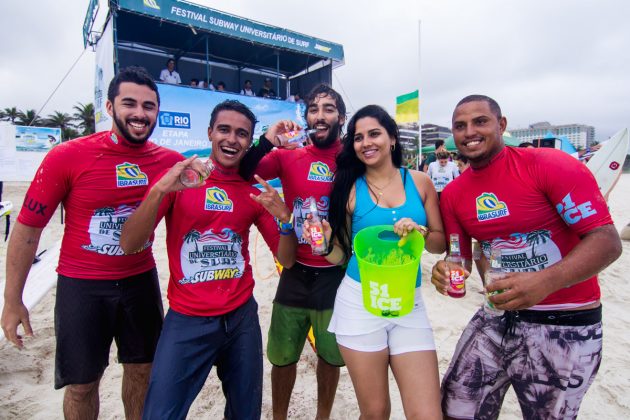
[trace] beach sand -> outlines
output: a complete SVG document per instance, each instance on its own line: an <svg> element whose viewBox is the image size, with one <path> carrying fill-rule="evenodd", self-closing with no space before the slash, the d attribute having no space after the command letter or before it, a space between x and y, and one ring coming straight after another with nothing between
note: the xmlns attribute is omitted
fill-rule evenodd
<svg viewBox="0 0 630 420"><path fill-rule="evenodd" d="M54 336L53 313L55 288L31 312L31 322L36 336L27 340L24 349L20 351L5 341L0 344L0 419L61 419L63 392L53 390L55 340ZM630 241L623 243L624 254L600 275L604 312L605 332L603 361L597 378L583 401L580 417L587 419L625 418L630 415L630 399L625 395L630 385L630 368L626 351L630 346L630 337L626 329L627 303L630 299L630 288L625 288L630 267ZM430 270L439 257L424 253L422 264L424 282L422 290L434 331L441 376L445 372L462 329L482 302L481 281L476 273L467 282L468 293L465 298L458 300L438 295L429 282ZM278 279L270 251L256 232L252 232L250 248L256 282L255 295L260 307L259 313L265 342L271 314L271 305ZM289 417L296 419L313 419L316 411L316 392L315 369L317 358L307 344L298 366L298 374L289 410ZM100 419L124 419L120 394L122 367L115 362L115 346L111 346L110 365L103 376L100 389L101 402ZM189 419L217 419L223 416L224 399L214 369L191 409ZM347 370L343 367L332 415L336 419L359 418L358 406ZM630 174L624 174L610 197L610 206L617 229L621 230L630 220ZM154 247L166 308L167 302L165 297L168 275L164 226L159 226ZM29 183L5 183L3 200L12 200L15 206L14 221ZM45 249L61 237L63 230L58 214L53 217L42 238L40 249ZM265 360L264 365L263 418L271 418L270 364ZM521 419L520 409L512 391L506 396L500 419ZM403 419L404 415L396 383L390 374L390 393L392 397L392 419ZM7 243L0 243L0 264L3 284Z"/></svg>

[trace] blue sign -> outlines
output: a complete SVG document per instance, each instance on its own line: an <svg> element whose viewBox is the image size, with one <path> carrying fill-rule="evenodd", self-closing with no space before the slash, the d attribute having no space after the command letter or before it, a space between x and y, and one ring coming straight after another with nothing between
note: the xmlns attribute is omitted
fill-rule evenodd
<svg viewBox="0 0 630 420"><path fill-rule="evenodd" d="M15 138L17 151L32 152L47 152L55 146L61 143L61 129L58 128L23 126L15 126L16 132Z"/></svg>
<svg viewBox="0 0 630 420"><path fill-rule="evenodd" d="M211 112L217 104L226 100L237 100L249 107L256 116L258 122L254 129L254 139L258 138L269 126L280 120L287 119L292 120L303 126L307 126L304 120L304 105L280 100L269 99L181 86L162 84L157 84L161 100L160 108L165 111L160 111L155 129L151 137L151 141L177 151L187 157L197 154L202 157L210 156L211 146L207 133Z"/></svg>
<svg viewBox="0 0 630 420"><path fill-rule="evenodd" d="M164 111L160 111L158 117L159 125L160 127L179 128L190 129L190 113L185 113Z"/></svg>

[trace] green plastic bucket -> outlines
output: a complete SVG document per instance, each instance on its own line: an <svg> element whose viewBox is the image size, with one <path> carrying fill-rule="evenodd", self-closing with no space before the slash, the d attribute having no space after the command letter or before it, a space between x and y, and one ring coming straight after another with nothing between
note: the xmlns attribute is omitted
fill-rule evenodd
<svg viewBox="0 0 630 420"><path fill-rule="evenodd" d="M424 237L415 230L407 235L407 240L399 247L399 237L394 231L392 225L380 225L361 229L354 238L354 251L357 258L362 288L363 302L367 311L379 317L392 318L404 316L413 310L417 275L420 264L421 255L424 249Z"/></svg>

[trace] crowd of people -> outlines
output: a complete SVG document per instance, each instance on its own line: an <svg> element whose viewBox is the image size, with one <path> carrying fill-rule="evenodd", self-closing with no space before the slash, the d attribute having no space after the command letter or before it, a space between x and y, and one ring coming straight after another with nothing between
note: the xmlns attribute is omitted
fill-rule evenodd
<svg viewBox="0 0 630 420"><path fill-rule="evenodd" d="M20 348L23 344L18 325L31 335L28 311L22 302L22 292L43 228L60 202L66 207L67 221L59 262L55 317L55 388L65 387L63 411L66 418L97 419L100 379L107 365L111 342L116 341L119 362L124 366L122 397L127 419L183 419L214 366L226 398L225 419L260 419L264 353L272 365L271 378L273 419L287 418L298 362L311 326L317 349L317 419L330 418L341 367L347 366L362 418L388 418L391 410L387 372L394 372L406 418L497 419L506 390L512 385L526 419L576 419L580 403L596 375L602 355L602 315L597 275L622 253L619 237L594 179L584 165L558 150L506 148L502 135L508 122L495 100L478 94L465 97L454 107L452 123L460 170L440 150L425 172L403 168L398 126L383 108L371 104L356 111L342 134L347 114L342 96L328 85L317 85L305 98L307 128L315 130L305 148L283 143L283 134L303 127L287 119L271 125L257 142L252 141L256 119L250 108L235 100L224 101L211 110L208 135L212 148L209 165L194 156L186 158L147 141L155 127L160 100L156 84L143 68L122 69L109 86L106 109L112 118L112 130L64 143L49 152L28 191L30 205L22 207L8 247L6 283L2 327L7 338ZM413 311L396 319L372 315L362 304L360 270L351 244L361 229L385 223L403 238L415 232L424 236L428 253L443 254L453 233L459 235L463 268L441 260L432 268L431 281L438 293L448 294L451 268L472 269L472 239L480 242L483 255L477 262L480 273L485 273L492 248L502 248L508 273L485 288L500 315L478 311L463 332L440 386L435 342L420 289L421 269L417 269ZM283 268L274 300L266 352L263 348L248 247L250 226L256 225ZM167 224L166 246L169 260L168 313L164 316L152 251L153 230L163 217ZM322 217L326 251L315 255L311 248L312 208ZM183 185L180 175L188 169L200 174L197 185ZM266 180L279 177L283 186L284 202ZM452 179L441 188L434 181L444 168ZM262 191L250 186L260 182Z"/></svg>
<svg viewBox="0 0 630 420"><path fill-rule="evenodd" d="M263 80L263 84L257 92L254 91L252 80L246 79L240 90L228 90L225 81L219 81L214 83L212 79L204 78L191 78L189 85L191 87L211 90L214 91L238 93L247 96L254 96L266 98L280 98L273 88L273 82L271 78L267 77ZM166 67L160 73L158 81L169 84L182 84L182 80L179 74L175 69L176 64L174 59L171 58L166 61ZM293 95L289 95L286 100L292 102L303 102L298 92Z"/></svg>

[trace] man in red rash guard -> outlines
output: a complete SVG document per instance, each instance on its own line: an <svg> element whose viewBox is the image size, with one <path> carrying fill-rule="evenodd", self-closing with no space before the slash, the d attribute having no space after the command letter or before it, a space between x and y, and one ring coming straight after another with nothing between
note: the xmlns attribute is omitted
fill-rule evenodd
<svg viewBox="0 0 630 420"><path fill-rule="evenodd" d="M513 385L525 419L564 419L577 417L581 400L595 377L601 360L602 334L600 292L596 275L621 254L620 240L594 178L586 166L564 152L552 149L524 149L505 147L502 138L507 122L496 102L487 96L473 95L461 100L454 111L452 128L457 149L470 161L470 168L445 188L440 204L447 235L460 234L461 251L470 271L471 238L479 240L488 259L492 247L502 250L502 269L507 272L504 278L486 285L486 293L499 292L488 298L503 315L479 310L468 324L460 339L442 385L442 407L446 417L460 419L494 419L498 417L505 392ZM440 293L446 293L449 282L447 264L440 260L433 269L432 282Z"/></svg>
<svg viewBox="0 0 630 420"><path fill-rule="evenodd" d="M262 340L256 302L252 295L254 283L248 250L249 229L253 223L257 226L269 246L287 268L294 264L297 241L290 222L291 213L274 189L261 179L266 191L257 196L258 190L239 176L238 169L241 160L250 146L256 120L249 108L237 101L224 101L215 107L211 116L208 135L212 143L212 160L215 167L204 182L193 188L186 187L178 180L182 171L195 157L179 162L152 185L143 202L124 226L120 244L128 253L141 249L162 217L166 217L167 241L170 273L168 296L170 306L158 344L145 404L144 419L184 419L192 403L201 389L211 369L215 364L226 398L225 419L260 419L262 399ZM278 217L282 234L278 240L278 226L271 215Z"/></svg>
<svg viewBox="0 0 630 420"><path fill-rule="evenodd" d="M132 67L122 70L112 81L108 88L107 110L113 121L111 131L98 133L58 145L46 155L28 191L8 246L4 310L2 316L2 327L7 338L20 348L23 344L22 337L17 334L17 325L22 324L26 335L32 335L28 311L22 301L22 292L43 229L49 221L59 203L63 203L67 215L59 262L55 314L56 350L55 389L66 386L63 405L65 418L97 418L99 402L98 388L100 379L108 363L111 341L115 338L118 349L118 359L124 366L122 397L127 418L134 419L140 418L152 360L162 324L163 310L157 275L149 241L143 245L143 251L133 255L124 255L118 243L123 223L139 204L149 184L162 171L184 158L180 154L147 141L155 127L159 104L159 95L155 83L143 68Z"/></svg>
<svg viewBox="0 0 630 420"><path fill-rule="evenodd" d="M245 159L241 166L241 173L247 179L252 171L265 179L280 178L286 203L292 208L296 234L299 242L296 265L282 271L274 302L270 329L268 335L267 356L272 365L272 402L274 419L286 419L292 391L296 377L296 366L302 352L309 329L313 327L318 357L317 373L318 399L316 418L330 418L339 377L339 367L344 365L334 334L327 331L337 290L345 272L344 268L330 265L323 256L313 255L311 247L302 237L303 222L310 214L310 196L316 200L320 216L327 217L333 177L336 167L335 158L341 147L340 139L341 129L345 121L345 105L340 95L328 85L319 84L307 96L305 117L309 128L318 130L308 146L294 150L279 148L268 153L259 163L254 159ZM278 121L262 136L258 145L250 156L260 159L261 155L268 152L275 146L281 146L277 135L295 128L293 121Z"/></svg>

